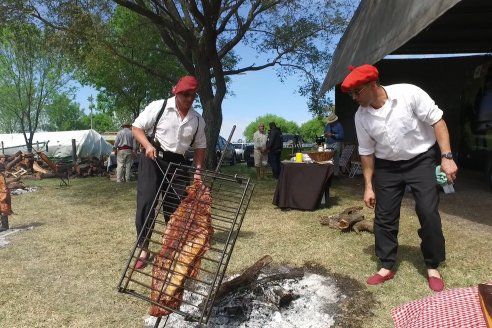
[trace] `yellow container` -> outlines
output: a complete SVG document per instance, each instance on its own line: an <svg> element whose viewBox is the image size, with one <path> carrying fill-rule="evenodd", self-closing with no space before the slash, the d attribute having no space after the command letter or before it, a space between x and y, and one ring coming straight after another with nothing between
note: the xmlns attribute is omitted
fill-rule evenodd
<svg viewBox="0 0 492 328"><path fill-rule="evenodd" d="M299 162L303 162L303 154L301 153L296 153L295 161L301 163Z"/></svg>

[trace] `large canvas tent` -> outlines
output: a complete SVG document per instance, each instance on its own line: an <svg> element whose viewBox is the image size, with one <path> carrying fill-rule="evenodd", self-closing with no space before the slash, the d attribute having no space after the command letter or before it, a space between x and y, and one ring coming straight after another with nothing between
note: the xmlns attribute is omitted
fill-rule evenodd
<svg viewBox="0 0 492 328"><path fill-rule="evenodd" d="M72 139L75 139L76 152L77 158L86 157L98 157L111 155L112 149L112 145L106 141L99 133L91 129L89 130L68 131L54 132L35 132L33 140L33 150L39 149L46 153L49 157L56 158L66 158L72 156ZM4 154L13 154L19 150L25 152L27 151L24 135L20 133L14 134L0 134L0 141L2 144Z"/></svg>
<svg viewBox="0 0 492 328"><path fill-rule="evenodd" d="M362 0L335 51L332 62L321 88L322 94L341 82L348 72L349 65L357 66L365 63L374 64L390 54L443 54L466 53L492 53L492 0L394 0L388 1Z"/></svg>

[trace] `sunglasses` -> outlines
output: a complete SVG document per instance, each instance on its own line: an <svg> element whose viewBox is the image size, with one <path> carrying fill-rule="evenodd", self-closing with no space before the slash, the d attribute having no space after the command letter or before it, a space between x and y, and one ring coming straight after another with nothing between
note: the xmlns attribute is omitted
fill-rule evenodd
<svg viewBox="0 0 492 328"><path fill-rule="evenodd" d="M366 85L359 89L352 90L347 92L348 95L353 98L353 97L357 97L361 95L364 90L368 87L367 83Z"/></svg>
<svg viewBox="0 0 492 328"><path fill-rule="evenodd" d="M198 95L195 93L180 93L181 96L185 98L194 98Z"/></svg>

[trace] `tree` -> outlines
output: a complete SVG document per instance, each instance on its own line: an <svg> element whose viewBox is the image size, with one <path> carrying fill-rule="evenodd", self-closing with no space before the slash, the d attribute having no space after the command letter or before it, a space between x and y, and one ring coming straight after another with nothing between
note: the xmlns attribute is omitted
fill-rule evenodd
<svg viewBox="0 0 492 328"><path fill-rule="evenodd" d="M158 32L153 24L147 19L123 7L117 7L113 15L104 26L99 26L96 33L92 32L94 36L86 41L91 45L85 52L76 58L80 68L77 77L82 83L94 85L99 92L97 106L97 110L117 118L120 124L124 121L133 121L139 114L144 105L153 100L170 96L173 83L185 73L181 65L160 40ZM151 67L154 72L166 72L164 77L159 74L149 74L145 68ZM105 106L100 108L103 98Z"/></svg>
<svg viewBox="0 0 492 328"><path fill-rule="evenodd" d="M316 137L323 136L324 134L324 128L326 124L324 117L320 116L319 116L301 125L300 129L300 133L304 140L306 141L310 141L314 142L316 138Z"/></svg>
<svg viewBox="0 0 492 328"><path fill-rule="evenodd" d="M51 40L55 37L49 29L42 30L32 24L24 24L0 29L0 65L2 73L0 77L0 90L2 90L2 99L8 99L1 105L2 113L10 119L15 120L15 124L24 135L28 151L32 151L32 143L35 133L47 107L53 97L64 90L70 77L67 62L56 48L52 46Z"/></svg>
<svg viewBox="0 0 492 328"><path fill-rule="evenodd" d="M274 122L279 129L284 133L299 134L299 129L298 125L294 122L285 120L285 119L273 114L266 114L266 115L258 117L255 121L249 124L245 129L244 134L248 142L251 142L253 139L253 135L257 130L259 123L263 123L265 126L267 132L268 128L270 122Z"/></svg>
<svg viewBox="0 0 492 328"><path fill-rule="evenodd" d="M32 0L25 3L14 0L6 0L11 4L46 23L64 28L68 34L77 35L74 31L79 27L83 35L94 26L105 23L114 11L111 3L120 5L148 19L158 31L162 41L189 74L196 76L200 84L199 95L205 121L207 125L206 133L208 141L207 158L207 167L215 167L215 142L218 137L222 121L222 102L226 94L228 77L232 75L259 70L269 67L276 67L280 77L298 72L302 75L301 79L310 84L317 80L321 67L327 67L330 59L331 49L331 40L343 30L351 11L345 7L352 4L350 0L318 0L308 1L286 0L232 0L226 1L210 0L192 1L125 0L101 1L91 0L68 1L56 0ZM235 52L238 45L249 46L259 54L264 54L266 59L258 64L251 62L239 67L240 59ZM148 74L160 74L157 70L147 66Z"/></svg>
<svg viewBox="0 0 492 328"><path fill-rule="evenodd" d="M41 125L42 130L47 131L61 131L78 130L82 128L82 124L81 119L84 115L80 108L79 104L72 101L68 95L64 94L60 94L54 96L51 102L46 107L46 123Z"/></svg>

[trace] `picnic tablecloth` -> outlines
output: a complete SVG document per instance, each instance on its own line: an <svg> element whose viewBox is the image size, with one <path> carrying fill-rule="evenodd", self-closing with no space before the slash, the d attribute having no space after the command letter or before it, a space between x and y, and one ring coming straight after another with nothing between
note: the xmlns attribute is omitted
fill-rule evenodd
<svg viewBox="0 0 492 328"><path fill-rule="evenodd" d="M479 297L478 286L473 287L448 289L425 298L409 302L396 307L391 312L392 317L396 328L472 328L487 328Z"/></svg>

